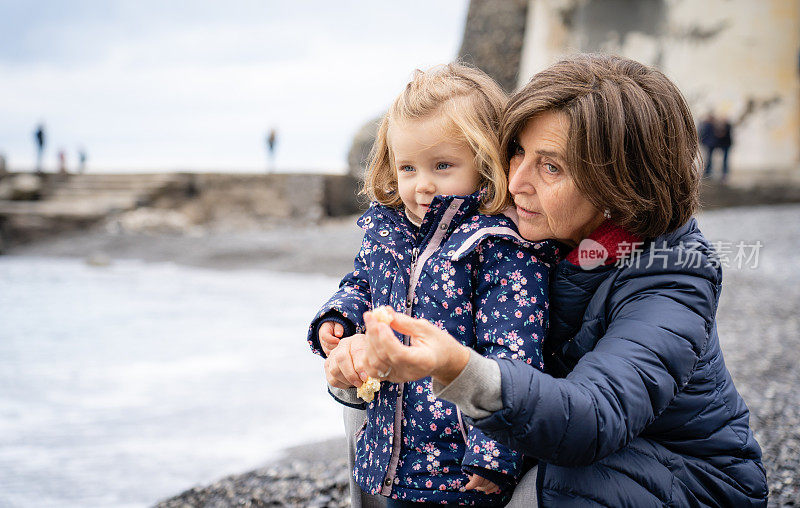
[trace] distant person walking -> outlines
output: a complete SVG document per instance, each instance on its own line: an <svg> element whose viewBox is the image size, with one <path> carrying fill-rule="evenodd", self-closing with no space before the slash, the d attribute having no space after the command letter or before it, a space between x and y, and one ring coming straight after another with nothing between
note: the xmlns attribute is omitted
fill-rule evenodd
<svg viewBox="0 0 800 508"><path fill-rule="evenodd" d="M716 121L714 114L710 112L702 119L698 127L699 140L702 147L702 154L705 160L704 172L704 176L708 176L711 171L711 167L713 151L716 145L715 128L714 126Z"/></svg>
<svg viewBox="0 0 800 508"><path fill-rule="evenodd" d="M274 156L276 144L277 137L277 133L275 128L271 128L268 133L266 139L266 143L268 154L268 165L267 172L275 172L275 161Z"/></svg>
<svg viewBox="0 0 800 508"><path fill-rule="evenodd" d="M36 173L43 173L42 165L42 161L45 143L46 140L45 135L45 129L44 124L40 123L37 128L34 134L36 144L37 148L37 156Z"/></svg>
<svg viewBox="0 0 800 508"><path fill-rule="evenodd" d="M59 174L63 175L67 175L66 158L66 153L64 149L60 149L58 153L59 169Z"/></svg>
<svg viewBox="0 0 800 508"><path fill-rule="evenodd" d="M79 162L78 171L81 175L85 172L86 166L87 156L86 152L84 148L80 148L78 152Z"/></svg>
<svg viewBox="0 0 800 508"><path fill-rule="evenodd" d="M732 145L732 128L731 124L727 119L715 117L713 113L709 113L701 122L698 128L699 138L703 148L703 153L705 160L704 177L711 178L713 171L713 158L715 151L722 150L722 172L721 181L726 181L728 176L729 169L728 164L728 156L730 148Z"/></svg>
<svg viewBox="0 0 800 508"><path fill-rule="evenodd" d="M722 151L722 172L721 179L723 182L727 181L729 168L728 165L728 157L729 151L732 145L732 126L730 122L726 117L718 120L715 126L715 133L717 144L717 148Z"/></svg>

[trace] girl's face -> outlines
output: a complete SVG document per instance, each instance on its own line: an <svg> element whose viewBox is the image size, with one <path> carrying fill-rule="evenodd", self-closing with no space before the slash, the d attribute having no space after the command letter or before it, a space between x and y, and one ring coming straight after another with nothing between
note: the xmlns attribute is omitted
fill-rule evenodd
<svg viewBox="0 0 800 508"><path fill-rule="evenodd" d="M426 118L410 120L391 121L388 133L393 161L397 176L399 194L409 214L421 222L434 196L439 195L470 195L478 189L481 180L479 172L474 162L474 152L465 142L454 140L447 134L448 130L444 119L434 115Z"/></svg>
<svg viewBox="0 0 800 508"><path fill-rule="evenodd" d="M517 147L510 160L509 187L518 213L520 234L527 239L535 241L547 239L556 239L575 246L603 222L603 215L577 188L565 161L569 124L568 117L562 112L549 111L537 115L528 121L516 139Z"/></svg>

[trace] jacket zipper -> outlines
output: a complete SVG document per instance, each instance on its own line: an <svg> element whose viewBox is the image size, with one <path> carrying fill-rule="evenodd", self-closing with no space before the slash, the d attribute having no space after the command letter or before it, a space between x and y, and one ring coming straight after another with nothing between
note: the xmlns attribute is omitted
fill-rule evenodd
<svg viewBox="0 0 800 508"><path fill-rule="evenodd" d="M411 316L415 291L421 271L418 266L423 266L434 252L439 248L450 225L451 220L458 211L464 199L455 198L439 222L436 232L422 254L422 260L418 259L419 250L416 246L412 251L412 258L408 290L405 308L405 314ZM402 408L404 387L404 383L398 385L393 428L392 453L386 474L382 483L380 494L388 497L391 493L399 459L401 443L402 421ZM407 335L403 339L404 344L409 345L410 339Z"/></svg>
<svg viewBox="0 0 800 508"><path fill-rule="evenodd" d="M413 296L414 292L413 289L408 292L406 301L405 310L406 315L411 316L411 311L413 303ZM418 258L419 250L416 246L412 251L411 265L410 274L413 275L416 269L417 262Z"/></svg>
<svg viewBox="0 0 800 508"><path fill-rule="evenodd" d="M398 384L393 428L392 449L392 453L388 470L382 485L381 494L385 496L390 496L391 492L401 445L402 423L402 409L404 386L404 383ZM417 265L419 249L414 246L412 253L409 285L415 279L414 275ZM411 316L414 288L409 288L405 305L405 315ZM410 341L409 336L404 336L403 339L404 344L408 345Z"/></svg>

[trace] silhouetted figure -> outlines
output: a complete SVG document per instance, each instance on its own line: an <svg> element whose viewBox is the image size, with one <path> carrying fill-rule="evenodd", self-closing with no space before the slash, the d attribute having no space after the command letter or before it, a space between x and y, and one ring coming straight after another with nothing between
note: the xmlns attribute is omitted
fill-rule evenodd
<svg viewBox="0 0 800 508"><path fill-rule="evenodd" d="M266 138L266 142L268 154L268 171L274 171L275 169L274 155L276 143L276 139L277 135L276 131L273 127L269 132Z"/></svg>
<svg viewBox="0 0 800 508"><path fill-rule="evenodd" d="M713 152L716 147L715 123L716 121L713 112L707 114L701 121L698 127L699 140L703 150L703 155L705 164L704 175L706 177L710 176L711 170Z"/></svg>
<svg viewBox="0 0 800 508"><path fill-rule="evenodd" d="M37 127L34 135L37 147L37 156L36 173L43 173L42 165L42 161L45 142L45 134L44 125L40 123Z"/></svg>
<svg viewBox="0 0 800 508"><path fill-rule="evenodd" d="M729 171L728 162L728 157L729 151L732 145L732 126L729 120L725 118L717 118L711 113L703 119L698 128L699 140L704 149L705 166L704 173L704 177L708 178L712 176L713 170L713 154L719 149L722 153L722 172L721 179L723 182L727 180Z"/></svg>
<svg viewBox="0 0 800 508"><path fill-rule="evenodd" d="M78 172L82 174L83 173L85 172L86 166L87 157L86 152L84 148L80 148L78 154L79 161Z"/></svg>
<svg viewBox="0 0 800 508"><path fill-rule="evenodd" d="M58 172L62 175L66 175L67 173L66 162L66 153L64 149L60 149L58 153L59 167Z"/></svg>
<svg viewBox="0 0 800 508"><path fill-rule="evenodd" d="M727 180L729 168L728 165L728 157L729 151L732 145L732 126L729 120L723 117L716 122L715 127L716 147L722 151L722 174L721 178L723 182Z"/></svg>
<svg viewBox="0 0 800 508"><path fill-rule="evenodd" d="M0 154L0 179L1 179L7 175L6 160L5 155L1 153Z"/></svg>

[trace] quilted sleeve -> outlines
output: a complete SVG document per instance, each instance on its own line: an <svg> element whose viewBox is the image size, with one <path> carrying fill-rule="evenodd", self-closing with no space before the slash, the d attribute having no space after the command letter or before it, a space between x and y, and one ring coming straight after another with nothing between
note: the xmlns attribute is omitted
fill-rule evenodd
<svg viewBox="0 0 800 508"><path fill-rule="evenodd" d="M493 437L514 448L556 465L577 466L590 464L623 448L642 432L671 402L686 385L706 345L716 309L718 276L714 273L693 272L681 269L674 263L665 270L633 273L619 279L607 302L609 324L593 350L586 353L565 379L553 378L519 361L497 360L501 370L503 409L474 423Z"/></svg>
<svg viewBox="0 0 800 508"><path fill-rule="evenodd" d="M322 306L313 319L309 327L307 340L313 352L321 356L325 356L319 343L318 332L319 325L328 320L334 320L345 325L345 336L353 334L363 330L363 313L371 309L372 305L371 292L367 270L369 254L371 246L371 241L365 234L360 250L354 261L354 270L345 276L340 282L338 291Z"/></svg>

